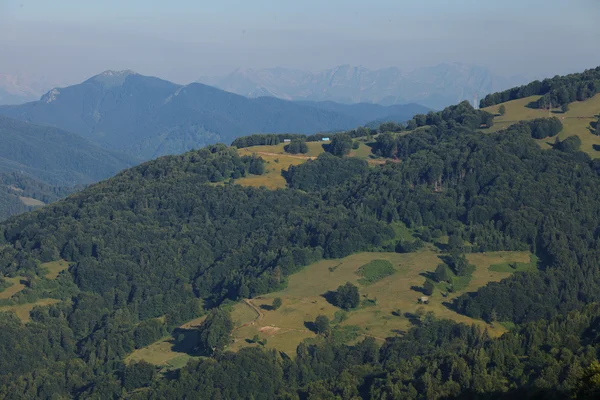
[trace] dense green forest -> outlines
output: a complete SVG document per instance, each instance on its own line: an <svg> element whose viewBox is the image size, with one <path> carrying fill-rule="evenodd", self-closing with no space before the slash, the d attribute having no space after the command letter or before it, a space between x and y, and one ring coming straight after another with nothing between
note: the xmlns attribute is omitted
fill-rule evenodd
<svg viewBox="0 0 600 400"><path fill-rule="evenodd" d="M56 201L76 191L83 189L84 185L69 186L71 187L53 186L34 179L24 174L14 172L8 173L0 174L0 220L3 220L11 216L35 209L38 206L30 205L26 205L21 199L22 197L34 199L46 204Z"/></svg>
<svg viewBox="0 0 600 400"><path fill-rule="evenodd" d="M85 185L112 176L121 170L139 163L136 159L96 147L79 136L55 128L35 125L0 116L0 134L3 140L0 150L0 220L36 208L25 204L18 197L27 197L47 203L57 200L81 188Z"/></svg>
<svg viewBox="0 0 600 400"><path fill-rule="evenodd" d="M0 116L0 134L3 140L3 144L0 148L0 173L10 173L14 172L23 173L49 184L53 185L66 186L96 182L114 175L123 169L130 167L139 163L138 159L103 149L94 145L77 135L53 127L36 125Z"/></svg>
<svg viewBox="0 0 600 400"><path fill-rule="evenodd" d="M11 298L0 300L2 305L21 304L49 298L60 302L34 308L26 325L11 313L0 313L0 397L5 398L303 399L540 398L596 398L600 387L598 323L600 294L600 175L600 162L580 152L569 137L547 150L542 150L534 139L554 136L562 127L556 119L523 122L497 133L481 134L478 129L492 124L491 114L473 108L465 102L436 113L422 115L375 138L372 152L391 161L368 168L366 162L343 155L360 130L333 136L331 151L287 171L288 190L271 190L238 186L235 179L266 171L262 158L239 155L235 148L218 145L145 163L42 209L12 218L0 225L0 270L6 277L25 276L26 288ZM477 328L435 318L430 312L413 317L413 329L380 342L370 337L349 346L330 321L321 318L313 324L319 338L299 344L294 358L258 347L229 352L227 346L232 327L226 304L283 288L289 275L322 258L340 258L359 251L411 251L438 236L448 236L446 264L455 274L470 273L464 253L503 250L529 250L540 259L536 272L523 272L459 297L447 306L471 317L515 327L498 339ZM124 358L134 350L154 342L186 321L208 312L209 316L199 329L198 351L205 356L165 375L146 362L124 363ZM343 284L332 296L332 305L352 310L358 303L356 286ZM46 278L42 263L63 258L71 265L54 280ZM397 237L392 225L403 222L419 240L409 243ZM411 133L408 125L429 126ZM246 138L242 145L263 141ZM435 279L444 279L442 267Z"/></svg>
<svg viewBox="0 0 600 400"><path fill-rule="evenodd" d="M526 85L509 89L505 91L488 95L479 103L481 108L487 107L502 103L507 101L514 100L536 95L543 96L537 101L529 105L534 108L538 108L559 107L577 101L582 101L590 98L600 92L600 67L596 68L587 70L582 73L571 74L564 76L558 76L540 81L536 80Z"/></svg>

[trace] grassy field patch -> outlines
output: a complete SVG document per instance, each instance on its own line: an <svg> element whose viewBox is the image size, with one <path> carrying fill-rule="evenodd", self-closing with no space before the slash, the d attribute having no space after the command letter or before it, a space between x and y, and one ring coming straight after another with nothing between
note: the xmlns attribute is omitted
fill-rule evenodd
<svg viewBox="0 0 600 400"><path fill-rule="evenodd" d="M270 305L275 297L280 297L284 303L279 310L265 310L261 319L234 332L237 341L230 347L234 350L251 345L246 340L256 335L267 340L266 348L273 348L293 356L300 340L316 337L314 333L307 329L304 322L313 322L318 315L325 315L333 321L339 320L338 327L348 326L359 327L359 337L371 336L379 340L402 333L409 329L412 325L406 314L416 313L418 308L423 307L425 311L432 311L438 318L446 318L469 324L473 323L487 328L491 335L499 335L507 330L500 324L491 325L456 313L443 305L464 292L471 292L492 281L498 281L510 276L510 272L489 271L491 265L507 262L527 263L530 258L530 252L500 252L473 254L467 256L468 261L477 267L463 289L444 296L440 290L435 291L427 305L418 305L418 300L423 294L413 289L422 285L427 275L433 272L440 261L439 254L429 248L415 253L402 254L394 253L359 253L339 260L324 260L311 265L290 277L285 290L250 300L255 306ZM345 313L344 318L338 318L340 309L328 303L322 295L348 282L356 284L363 278L358 273L360 268L377 260L387 261L397 272L367 286L359 286L362 302L368 301L372 306L359 308Z"/></svg>
<svg viewBox="0 0 600 400"><path fill-rule="evenodd" d="M199 358L194 352L198 338L196 333L197 329L207 316L203 316L190 321L182 325L176 330L175 337L168 336L145 347L136 350L129 355L125 360L127 362L135 362L143 360L158 366L163 367L163 372L170 369L177 369L185 366L190 359ZM246 304L242 303L237 303L230 308L231 316L237 329L244 325L249 323L257 318L256 312Z"/></svg>
<svg viewBox="0 0 600 400"><path fill-rule="evenodd" d="M0 299L8 299L25 288L25 285L21 281L27 279L19 276L20 277L15 277L11 278L5 277L5 281L6 281L12 285L8 287L1 292L0 293Z"/></svg>
<svg viewBox="0 0 600 400"><path fill-rule="evenodd" d="M37 306L45 306L57 303L60 301L56 299L42 299L33 303L15 305L0 307L0 312L14 312L21 321L25 323L30 321L30 313L33 308Z"/></svg>
<svg viewBox="0 0 600 400"><path fill-rule="evenodd" d="M497 264L491 265L489 268L490 271L511 273L516 272L529 272L536 271L537 267L538 259L533 254L529 262L505 262Z"/></svg>
<svg viewBox="0 0 600 400"><path fill-rule="evenodd" d="M67 261L63 260L60 260L41 264L40 267L48 272L45 274L45 278L53 280L56 279L61 272L68 269L69 265Z"/></svg>
<svg viewBox="0 0 600 400"><path fill-rule="evenodd" d="M387 260L374 260L362 266L358 269L357 274L363 278L359 280L359 283L366 286L372 284L381 280L395 273L396 270L392 264Z"/></svg>
<svg viewBox="0 0 600 400"><path fill-rule="evenodd" d="M310 159L309 156L301 155L288 155L282 151L280 155L276 153L278 146L259 146L237 150L241 156L254 154L261 157L266 162L265 167L265 173L262 175L249 175L243 178L236 179L235 183L245 186L256 187L264 187L271 189L286 188L286 182L282 175L282 170L287 170L292 165L299 165ZM263 152L258 152L257 149L267 150Z"/></svg>
<svg viewBox="0 0 600 400"><path fill-rule="evenodd" d="M600 94L581 102L574 102L569 105L569 111L563 114L560 110L556 109L549 113L548 110L527 108L527 106L530 102L538 100L541 96L534 96L502 103L506 107L506 112L504 116L497 115L494 119L494 124L492 128L483 130L483 132L495 132L521 121L554 116L560 119L563 125L563 130L559 133L558 138L563 141L566 137L576 135L582 140L581 150L587 153L594 158L600 157L600 152L594 149L594 145L600 146L600 137L590 133L591 123L597 121L597 115L600 114ZM537 141L542 148L549 149L556 138L545 138ZM483 109L492 113L497 113L500 105L496 105Z"/></svg>
<svg viewBox="0 0 600 400"><path fill-rule="evenodd" d="M33 198L27 197L19 196L19 198L23 204L27 205L28 206L43 206L46 204L45 203L39 200Z"/></svg>

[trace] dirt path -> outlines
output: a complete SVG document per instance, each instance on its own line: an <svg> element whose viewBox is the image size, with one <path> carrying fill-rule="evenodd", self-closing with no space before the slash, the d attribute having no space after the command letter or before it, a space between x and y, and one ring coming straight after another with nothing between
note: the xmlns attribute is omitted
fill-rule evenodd
<svg viewBox="0 0 600 400"><path fill-rule="evenodd" d="M257 317L252 323L263 319L264 315L261 310L257 307L248 299L244 299L244 302L250 307L257 313Z"/></svg>
<svg viewBox="0 0 600 400"><path fill-rule="evenodd" d="M261 320L264 316L264 315L261 310L257 307L248 299L243 299L243 302L251 308L257 315L255 319L240 326L236 328L235 328L233 332L235 332L242 328L252 325Z"/></svg>

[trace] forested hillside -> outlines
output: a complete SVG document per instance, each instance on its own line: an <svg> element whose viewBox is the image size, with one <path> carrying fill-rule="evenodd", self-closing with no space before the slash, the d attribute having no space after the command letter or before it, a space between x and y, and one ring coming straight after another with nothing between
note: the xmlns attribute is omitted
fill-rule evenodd
<svg viewBox="0 0 600 400"><path fill-rule="evenodd" d="M126 168L139 163L136 159L95 146L78 136L55 128L35 125L0 116L0 135L2 142L0 149L0 220L61 198L87 184L107 178Z"/></svg>
<svg viewBox="0 0 600 400"><path fill-rule="evenodd" d="M416 116L407 124L427 129L409 130L401 125L369 142L373 152L391 162L373 165L349 156L363 130L333 136L324 154L287 170L287 189L273 190L240 186L236 182L265 173L268 163L257 155L240 156L238 150L221 144L145 163L37 211L12 218L1 225L0 271L3 276L0 304L9 307L31 305L28 315L0 313L0 396L4 398L265 398L314 399L357 398L562 398L566 397L591 398L598 394L598 325L600 292L600 251L597 229L600 224L600 163L578 150L576 140L557 141L549 151L537 145L535 137L557 135L560 120L536 120L484 135L478 129L492 126L493 116L464 102L439 112ZM478 328L440 319L425 311L409 317L414 327L388 338L367 337L353 343L324 316L306 324L317 336L299 345L294 357L261 348L267 344L261 337L247 341L258 347L229 352L234 324L227 311L234 302L285 288L289 276L320 259L337 259L359 251L415 253L421 245L437 249L445 262L431 279L442 281L445 273L467 279L472 270L464 255L498 250L531 251L540 262L532 268L515 274L445 305L471 317L513 328L498 339ZM196 331L195 360L184 367L159 372L151 363L124 360L133 352L171 334L175 347L186 339L180 325L205 313L209 314ZM340 310L338 321L355 307L376 307L378 299L364 298L350 282L323 296ZM240 139L240 145L251 145L280 137L266 136ZM407 242L397 226L405 226L418 240ZM421 291L438 290L428 275ZM70 266L53 274L62 259Z"/></svg>
<svg viewBox="0 0 600 400"><path fill-rule="evenodd" d="M532 103L530 107L537 108L557 108L563 105L567 105L576 101L583 101L592 97L596 94L600 92L600 67L580 73L572 74L564 76L558 76L540 81L535 81L523 86L517 87L501 92L488 95L480 101L480 107L486 107L509 101L536 95L542 96L540 99Z"/></svg>

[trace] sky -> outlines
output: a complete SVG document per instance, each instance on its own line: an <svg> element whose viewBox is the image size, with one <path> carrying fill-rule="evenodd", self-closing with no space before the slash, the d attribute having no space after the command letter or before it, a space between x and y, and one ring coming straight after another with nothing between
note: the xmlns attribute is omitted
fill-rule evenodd
<svg viewBox="0 0 600 400"><path fill-rule="evenodd" d="M394 66L407 70L449 62L458 62L488 67L495 73L507 76L541 77L578 71L600 65L600 1L596 0L303 0L162 0L0 0L0 74L24 74L34 77L44 77L58 83L75 83L108 69L117 70L128 69L180 83L192 82L201 76L224 75L239 67L252 68L283 67L318 71L343 64L359 65L373 69Z"/></svg>

